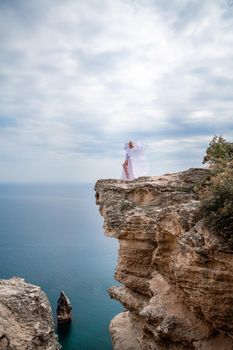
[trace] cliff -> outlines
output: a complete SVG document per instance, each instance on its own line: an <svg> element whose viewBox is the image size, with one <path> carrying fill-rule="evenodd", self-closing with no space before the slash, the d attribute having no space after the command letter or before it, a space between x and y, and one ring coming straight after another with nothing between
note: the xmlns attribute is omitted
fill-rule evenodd
<svg viewBox="0 0 233 350"><path fill-rule="evenodd" d="M61 348L57 341L57 336L55 335L52 314L50 305L46 295L40 288L31 284L25 283L23 279L17 278L13 278L9 280L0 280L0 350L59 350Z"/></svg>
<svg viewBox="0 0 233 350"><path fill-rule="evenodd" d="M118 238L119 242L119 257L114 278L123 285L111 287L109 291L111 297L121 302L126 311L118 315L111 321L110 328L114 350L182 350L233 350L233 253L227 249L217 236L209 232L198 218L197 214L199 202L193 188L207 176L207 170L201 169L191 169L180 173L169 174L159 177L143 177L129 182L120 180L100 180L95 184L96 200L101 214L104 218L104 228L106 236Z"/></svg>

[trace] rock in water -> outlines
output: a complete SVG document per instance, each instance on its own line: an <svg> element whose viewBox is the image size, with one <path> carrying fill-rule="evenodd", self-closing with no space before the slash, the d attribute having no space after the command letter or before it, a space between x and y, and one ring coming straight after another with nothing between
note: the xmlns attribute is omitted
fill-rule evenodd
<svg viewBox="0 0 233 350"><path fill-rule="evenodd" d="M46 294L37 286L26 283L22 278L14 278L7 280L0 280L0 349L3 350L58 350L62 348L58 343L56 334L55 334L51 308Z"/></svg>
<svg viewBox="0 0 233 350"><path fill-rule="evenodd" d="M72 307L70 301L64 292L62 291L60 294L60 296L57 303L57 320L58 324L63 324L71 322L72 318Z"/></svg>

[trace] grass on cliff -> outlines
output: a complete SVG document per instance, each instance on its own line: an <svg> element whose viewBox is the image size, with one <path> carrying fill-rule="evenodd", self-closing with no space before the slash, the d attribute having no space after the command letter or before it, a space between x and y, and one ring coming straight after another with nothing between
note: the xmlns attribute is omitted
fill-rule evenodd
<svg viewBox="0 0 233 350"><path fill-rule="evenodd" d="M227 142L221 135L220 137L214 136L210 143L202 163L208 163L210 168L210 175L199 189L198 193L201 200L200 214L204 221L211 231L212 231L227 238L233 247L233 143Z"/></svg>

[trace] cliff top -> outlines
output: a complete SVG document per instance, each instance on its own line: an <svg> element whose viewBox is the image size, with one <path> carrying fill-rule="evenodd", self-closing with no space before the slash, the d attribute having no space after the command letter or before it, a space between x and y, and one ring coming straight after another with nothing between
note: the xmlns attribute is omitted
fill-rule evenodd
<svg viewBox="0 0 233 350"><path fill-rule="evenodd" d="M198 168L191 168L188 170L175 173L168 173L161 176L140 177L130 181L126 180L112 179L102 179L98 180L95 186L95 190L99 190L104 187L108 188L131 189L139 188L144 187L159 187L160 189L164 188L166 190L173 189L171 190L178 189L184 189L188 190L192 188L199 183L204 180L204 178L208 175L209 171L208 169Z"/></svg>

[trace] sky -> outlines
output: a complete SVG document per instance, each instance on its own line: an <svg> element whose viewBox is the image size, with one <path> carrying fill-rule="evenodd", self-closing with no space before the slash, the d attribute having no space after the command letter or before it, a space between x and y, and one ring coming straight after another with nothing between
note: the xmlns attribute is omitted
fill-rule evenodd
<svg viewBox="0 0 233 350"><path fill-rule="evenodd" d="M202 166L202 160L209 142L215 134L222 135L231 142L233 138L233 0L39 0L0 0L0 182L94 182L99 178L120 178L124 154L123 145L128 140L141 140L150 164L150 176Z"/></svg>

